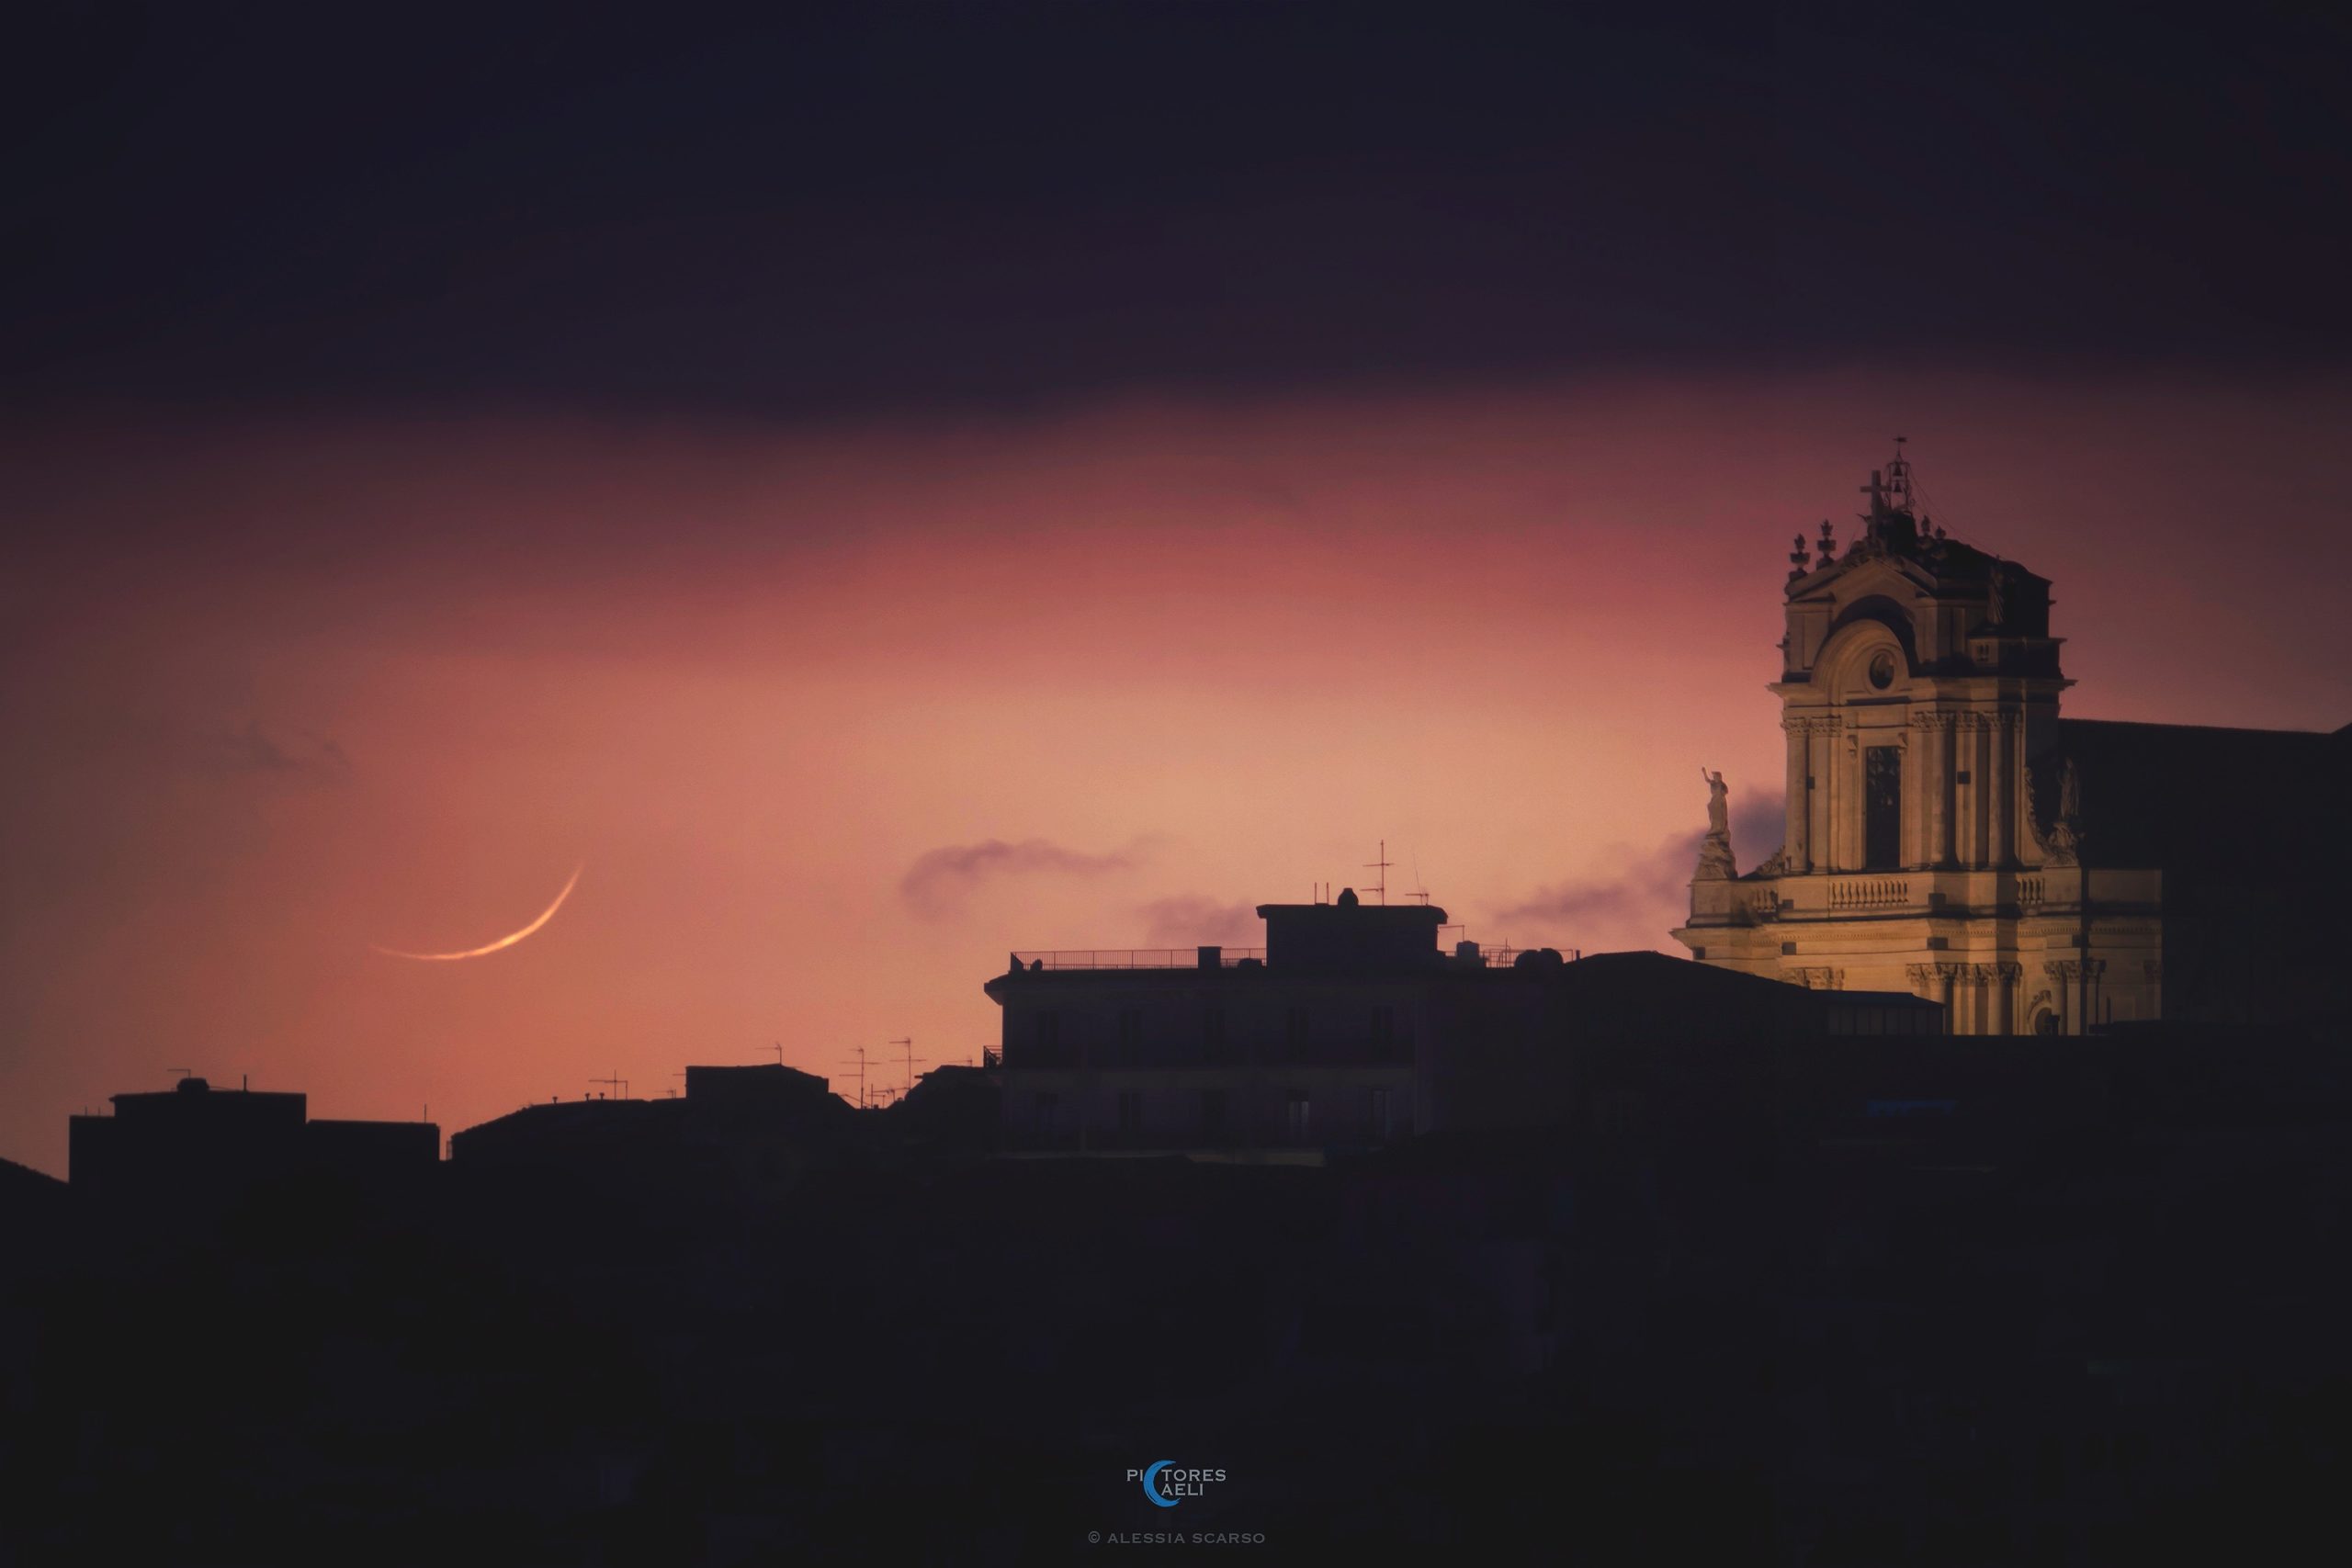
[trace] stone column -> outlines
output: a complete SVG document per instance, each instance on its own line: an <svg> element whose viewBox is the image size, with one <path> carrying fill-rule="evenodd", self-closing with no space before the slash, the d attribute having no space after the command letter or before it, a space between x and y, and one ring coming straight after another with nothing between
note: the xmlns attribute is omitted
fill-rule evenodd
<svg viewBox="0 0 2352 1568"><path fill-rule="evenodd" d="M1787 750L1783 859L1789 872L1802 874L1810 870L1809 840L1811 801L1808 782L1810 772L1810 719L1786 716L1783 721Z"/></svg>
<svg viewBox="0 0 2352 1568"><path fill-rule="evenodd" d="M1973 787L1963 788L1960 782L1961 772L1973 768L1974 750L1973 715L1963 710L1948 716L1949 725L1943 739L1947 752L1945 770L1947 803L1951 825L1947 835L1951 844L1952 863L1961 866L1971 865L1974 834L1969 807Z"/></svg>
<svg viewBox="0 0 2352 1568"><path fill-rule="evenodd" d="M1996 984L1996 1010L1994 1027L1989 1032L2007 1035L2017 1031L2016 1010L2018 984L2022 975L2022 965L2015 962L2003 962L1995 965Z"/></svg>
<svg viewBox="0 0 2352 1568"><path fill-rule="evenodd" d="M1990 825L1986 811L1990 717L1978 710L1962 714L1962 754L1970 782L1960 795L1963 841L1959 846L1962 864L1980 870L1989 864Z"/></svg>
<svg viewBox="0 0 2352 1568"><path fill-rule="evenodd" d="M1955 978L1960 965L1948 963L1915 964L1906 965L1906 975L1916 993L1925 998L1938 1001L1945 1009L1946 1033L1958 1032L1953 1013L1955 998Z"/></svg>
<svg viewBox="0 0 2352 1568"><path fill-rule="evenodd" d="M1994 869L2006 869L2015 863L2015 834L2010 817L2011 776L2014 765L2013 714L2007 710L1997 710L1990 716L1985 776L1987 794L1986 827L1989 852L1984 863Z"/></svg>
<svg viewBox="0 0 2352 1568"><path fill-rule="evenodd" d="M1860 851L1853 840L1859 830L1859 812L1849 804L1860 798L1860 765L1855 734L1841 721L1832 720L1834 728L1825 742L1825 772L1829 782L1826 841L1829 858L1826 869L1839 871L1849 869L1855 864Z"/></svg>
<svg viewBox="0 0 2352 1568"><path fill-rule="evenodd" d="M1837 718L1826 717L1811 722L1807 744L1807 764L1815 782L1810 803L1812 810L1809 847L1815 870L1832 871L1838 866L1835 829Z"/></svg>
<svg viewBox="0 0 2352 1568"><path fill-rule="evenodd" d="M1904 739L1900 835L1900 861L1905 869L1917 869L1927 863L1928 849L1926 800L1927 749L1925 740L1928 714L1916 707L1907 715Z"/></svg>
<svg viewBox="0 0 2352 1568"><path fill-rule="evenodd" d="M1950 866L1953 861L1953 714L1939 712L1931 715L1932 724L1928 732L1929 762L1928 782L1929 864L1939 868Z"/></svg>
<svg viewBox="0 0 2352 1568"><path fill-rule="evenodd" d="M2079 1002L2075 995L2080 971L2080 964L2073 960L2053 960L2044 962L2043 968L2052 982L2052 993L2058 1009L2060 1034L2066 1035L2079 1032Z"/></svg>
<svg viewBox="0 0 2352 1568"><path fill-rule="evenodd" d="M1809 795L1808 864L1815 871L1831 870L1835 865L1830 807L1833 795L1835 750L1838 721L1832 716L1809 721L1805 747L1807 773L1814 782Z"/></svg>

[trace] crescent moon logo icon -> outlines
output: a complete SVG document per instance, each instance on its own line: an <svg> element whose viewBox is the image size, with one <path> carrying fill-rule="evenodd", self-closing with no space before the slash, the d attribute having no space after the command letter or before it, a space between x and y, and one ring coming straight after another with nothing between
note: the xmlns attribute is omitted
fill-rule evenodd
<svg viewBox="0 0 2352 1568"><path fill-rule="evenodd" d="M584 867L583 862L573 873L555 899L538 917L521 929L483 946L465 951L444 953L416 953L375 946L374 951L392 957L424 962L447 962L481 957L511 947L535 933L547 924L562 906L576 885Z"/></svg>
<svg viewBox="0 0 2352 1568"><path fill-rule="evenodd" d="M1146 1496L1156 1506L1162 1507L1174 1507L1178 1500L1160 1496L1156 1489L1156 1479L1160 1471L1168 1467L1172 1461L1163 1461L1153 1463L1143 1474L1142 1484Z"/></svg>

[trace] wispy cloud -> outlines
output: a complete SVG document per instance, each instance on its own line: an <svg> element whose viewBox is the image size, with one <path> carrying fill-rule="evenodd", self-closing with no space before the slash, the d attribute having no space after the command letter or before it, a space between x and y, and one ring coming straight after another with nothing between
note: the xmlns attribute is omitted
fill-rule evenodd
<svg viewBox="0 0 2352 1568"><path fill-rule="evenodd" d="M918 913L932 919L950 917L959 911L967 898L985 883L1004 877L1042 874L1090 876L1129 869L1138 863L1136 847L1101 854L1077 851L1035 837L1016 842L992 839L971 844L941 846L919 856L900 880L900 897Z"/></svg>
<svg viewBox="0 0 2352 1568"><path fill-rule="evenodd" d="M1144 941L1152 946L1183 946L1205 943L1252 944L1261 937L1262 930L1253 905L1244 902L1228 904L1203 895L1186 894L1163 897L1141 906L1137 912L1145 921Z"/></svg>
<svg viewBox="0 0 2352 1568"><path fill-rule="evenodd" d="M1632 855L1619 874L1544 886L1527 898L1498 912L1500 920L1537 931L1511 933L1553 937L1590 949L1605 945L1657 945L1687 912L1687 888L1705 833L1702 829L1673 836L1649 853ZM1730 823L1733 846L1741 870L1750 869L1778 847L1782 838L1783 808L1780 796L1751 797L1733 807Z"/></svg>
<svg viewBox="0 0 2352 1568"><path fill-rule="evenodd" d="M200 764L214 772L236 774L262 774L322 783L344 783L352 771L348 755L338 741L302 728L273 733L250 720L243 728L205 735L196 744Z"/></svg>

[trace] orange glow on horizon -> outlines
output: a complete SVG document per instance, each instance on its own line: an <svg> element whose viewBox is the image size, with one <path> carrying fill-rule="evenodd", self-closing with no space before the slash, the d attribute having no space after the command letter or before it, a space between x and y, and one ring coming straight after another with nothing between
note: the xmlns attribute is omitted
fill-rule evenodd
<svg viewBox="0 0 2352 1568"><path fill-rule="evenodd" d="M2323 497L2345 389L2049 386L1851 376L1780 382L1606 382L1406 400L1293 398L1229 406L1140 402L1053 419L793 431L510 419L95 423L8 436L0 470L34 544L0 590L11 646L0 694L20 757L0 801L8 875L0 976L15 1052L0 1069L0 1154L62 1171L67 1114L158 1080L166 1062L309 1093L318 1115L400 1117L427 1100L455 1130L611 1071L656 1084L686 1063L786 1059L830 1077L856 1045L912 1034L934 1060L977 1059L997 1020L979 986L1016 949L1252 944L1255 905L1355 881L1385 837L1394 897L1422 885L1481 942L1664 949L1705 806L1692 763L1724 772L1743 868L1767 854L1784 760L1771 696L1789 536L1850 521L1857 485L1904 430L1938 522L2054 580L2075 715L2332 728L2352 717L2352 625L2332 604L2347 546ZM505 897L564 859L597 861L596 897L483 948L499 964L381 964L371 941Z"/></svg>

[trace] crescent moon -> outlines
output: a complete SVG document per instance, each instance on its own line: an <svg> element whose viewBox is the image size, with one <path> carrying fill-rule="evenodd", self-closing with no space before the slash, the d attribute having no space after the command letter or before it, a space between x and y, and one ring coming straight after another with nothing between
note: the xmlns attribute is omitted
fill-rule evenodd
<svg viewBox="0 0 2352 1568"><path fill-rule="evenodd" d="M1145 1472L1142 1478L1142 1484L1147 1497L1157 1506L1163 1507L1174 1507L1178 1500L1161 1497L1157 1492L1155 1483L1159 1472L1169 1466L1172 1461L1163 1460L1153 1463Z"/></svg>
<svg viewBox="0 0 2352 1568"><path fill-rule="evenodd" d="M445 953L412 953L371 944L376 952L390 956L414 961L443 962L461 960L484 956L515 945L542 929L561 907L577 883L585 865L582 863L547 909L523 928L485 945L466 951Z"/></svg>

